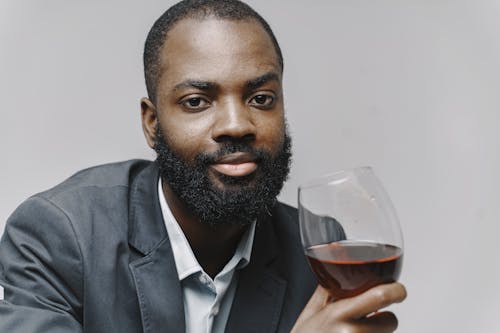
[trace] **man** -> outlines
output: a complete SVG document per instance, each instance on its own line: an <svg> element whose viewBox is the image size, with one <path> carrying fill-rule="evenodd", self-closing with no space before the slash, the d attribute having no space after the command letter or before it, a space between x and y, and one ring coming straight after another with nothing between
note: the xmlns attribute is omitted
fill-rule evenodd
<svg viewBox="0 0 500 333"><path fill-rule="evenodd" d="M144 55L146 83L149 97L141 100L142 123L147 142L158 154L157 162L130 161L85 169L49 191L33 196L20 206L9 219L0 246L0 284L4 289L4 300L0 305L0 332L276 332L393 332L398 325L393 313L376 311L405 298L404 287L397 283L378 286L357 297L331 303L326 290L318 288L304 258L298 233L296 210L275 201L288 174L290 155L290 139L286 130L282 89L283 60L278 43L266 22L245 4L232 0L188 0L175 5L159 18L148 35Z"/></svg>

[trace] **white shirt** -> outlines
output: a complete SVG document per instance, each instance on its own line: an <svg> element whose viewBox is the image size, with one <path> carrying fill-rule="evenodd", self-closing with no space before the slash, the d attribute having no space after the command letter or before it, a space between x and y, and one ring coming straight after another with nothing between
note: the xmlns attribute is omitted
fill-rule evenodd
<svg viewBox="0 0 500 333"><path fill-rule="evenodd" d="M202 268L198 262L183 232L172 213L163 194L161 177L158 186L159 200L167 232L169 237L182 290L185 316L186 333L223 333L227 322L237 283L237 271L247 265L250 260L256 222L254 221L243 235L232 258L213 280Z"/></svg>

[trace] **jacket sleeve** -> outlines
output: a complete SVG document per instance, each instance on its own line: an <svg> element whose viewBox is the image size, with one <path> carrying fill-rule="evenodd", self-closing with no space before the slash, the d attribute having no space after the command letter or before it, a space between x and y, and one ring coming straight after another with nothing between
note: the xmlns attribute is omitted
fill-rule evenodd
<svg viewBox="0 0 500 333"><path fill-rule="evenodd" d="M4 290L4 299L0 301L0 332L21 333L49 332L54 333L75 333L82 332L83 267L82 256L74 229L65 212L47 199L40 197L32 197L22 204L8 219L0 244L0 285Z"/></svg>

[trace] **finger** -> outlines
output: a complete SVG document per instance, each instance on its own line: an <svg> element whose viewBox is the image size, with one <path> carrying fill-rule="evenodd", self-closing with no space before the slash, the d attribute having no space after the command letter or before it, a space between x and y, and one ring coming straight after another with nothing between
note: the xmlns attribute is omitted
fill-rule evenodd
<svg viewBox="0 0 500 333"><path fill-rule="evenodd" d="M306 320L321 310L328 302L330 296L327 290L319 285L318 285L315 291L306 305L298 319L296 323Z"/></svg>
<svg viewBox="0 0 500 333"><path fill-rule="evenodd" d="M370 316L359 320L358 324L361 331L359 332L371 332L375 331L381 333L388 333L396 331L398 325L398 321L396 316L391 312L379 312Z"/></svg>
<svg viewBox="0 0 500 333"><path fill-rule="evenodd" d="M337 318L348 319L358 319L366 316L392 304L402 302L406 297L406 289L401 283L390 283L377 286L357 296L340 300L333 303L328 306Z"/></svg>

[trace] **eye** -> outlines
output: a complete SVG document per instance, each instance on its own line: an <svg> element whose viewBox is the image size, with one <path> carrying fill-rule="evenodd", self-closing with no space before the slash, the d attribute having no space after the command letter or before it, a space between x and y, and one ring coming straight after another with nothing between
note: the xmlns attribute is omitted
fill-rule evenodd
<svg viewBox="0 0 500 333"><path fill-rule="evenodd" d="M251 98L250 103L253 106L266 109L273 107L275 103L275 97L271 95L267 94L258 94Z"/></svg>
<svg viewBox="0 0 500 333"><path fill-rule="evenodd" d="M188 97L183 99L180 103L185 109L192 111L200 111L205 109L209 107L210 103L205 99L201 97L196 96L194 97Z"/></svg>

